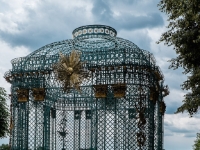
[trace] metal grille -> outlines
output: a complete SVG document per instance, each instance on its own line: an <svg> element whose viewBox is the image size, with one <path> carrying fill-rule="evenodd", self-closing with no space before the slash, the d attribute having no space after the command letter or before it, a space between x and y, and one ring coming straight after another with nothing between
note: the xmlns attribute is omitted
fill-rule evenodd
<svg viewBox="0 0 200 150"><path fill-rule="evenodd" d="M139 48L130 41L117 37L117 31L111 27L100 25L91 25L77 28L73 32L74 39L57 42L47 45L39 49L25 57L12 60L13 69L5 73L5 79L12 84L11 104L12 102L11 113L12 126L11 131L11 150L38 150L42 149L49 150L149 150L162 150L163 144L163 115L166 107L164 103L163 97L169 94L168 87L163 85L164 78L152 54ZM84 68L90 72L90 77L81 82L80 92L75 89L71 88L68 92L64 92L61 82L56 79L52 66L59 61L59 52L65 55L69 55L75 49L81 53L81 61L84 62Z"/></svg>

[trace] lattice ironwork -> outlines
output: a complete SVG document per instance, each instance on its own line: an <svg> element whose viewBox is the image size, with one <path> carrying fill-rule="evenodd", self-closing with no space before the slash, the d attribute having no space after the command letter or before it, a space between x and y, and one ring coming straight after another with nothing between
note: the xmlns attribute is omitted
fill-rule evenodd
<svg viewBox="0 0 200 150"><path fill-rule="evenodd" d="M169 94L168 87L163 85L164 81L164 77L154 58L152 54L137 47L134 43L116 36L117 34L116 30L108 26L100 25L81 26L73 31L73 39L56 42L45 46L37 50L25 57L17 58L12 60L12 70L5 73L5 79L12 84L11 91L11 137L10 141L12 150L37 150L41 149L50 150L144 150L162 150L163 146L163 117L166 107L163 98ZM68 61L73 55L78 57L72 64ZM78 77L76 81L72 77L73 72Z"/></svg>

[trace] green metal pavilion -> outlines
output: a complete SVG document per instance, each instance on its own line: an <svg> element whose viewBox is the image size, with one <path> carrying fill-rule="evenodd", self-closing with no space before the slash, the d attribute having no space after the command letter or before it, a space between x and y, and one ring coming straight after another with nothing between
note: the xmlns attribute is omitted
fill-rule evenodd
<svg viewBox="0 0 200 150"><path fill-rule="evenodd" d="M110 26L100 25L87 25L75 29L72 33L73 39L64 40L46 45L33 52L25 57L16 58L11 61L12 65L12 69L5 73L5 78L11 85L11 121L10 128L11 136L10 140L11 150L112 150L163 150L163 117L165 112L166 106L163 99L169 92L168 87L164 85L164 77L152 54L140 48L130 41L117 37L117 31ZM67 92L64 88L63 80L59 80L59 75L54 72L55 65L60 61L61 56L70 58L74 49L79 54L79 58L82 63L80 72L87 72L88 76L79 82L79 90L73 86L67 86ZM73 69L65 66L66 72L70 70L72 74ZM71 74L67 74L70 79ZM62 75L65 76L64 70Z"/></svg>

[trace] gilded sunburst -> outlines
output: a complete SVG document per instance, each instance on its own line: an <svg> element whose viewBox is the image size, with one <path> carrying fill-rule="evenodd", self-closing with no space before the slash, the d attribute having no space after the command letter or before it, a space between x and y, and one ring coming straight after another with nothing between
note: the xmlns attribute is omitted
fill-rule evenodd
<svg viewBox="0 0 200 150"><path fill-rule="evenodd" d="M64 91L69 92L70 89L73 88L79 91L80 91L80 85L83 81L83 80L88 78L89 77L89 73L84 67L85 62L81 62L80 57L81 53L79 51L73 50L72 51L70 55L62 55L64 54L60 53L60 58L58 62L53 67L54 72L56 77L63 85L63 87Z"/></svg>

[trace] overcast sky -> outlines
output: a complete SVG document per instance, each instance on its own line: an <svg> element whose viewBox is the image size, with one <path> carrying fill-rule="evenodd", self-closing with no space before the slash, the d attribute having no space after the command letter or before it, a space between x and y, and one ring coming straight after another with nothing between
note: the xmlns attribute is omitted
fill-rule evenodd
<svg viewBox="0 0 200 150"><path fill-rule="evenodd" d="M164 119L164 148L167 150L192 150L192 146L196 137L196 133L199 132L200 126L198 125L200 122L199 114L190 119L188 114L174 114L177 107L181 105L185 91L181 90L180 85L186 78L181 69L177 70L168 70L169 65L168 60L176 56L173 47L168 47L163 44L156 44L160 36L166 29L166 25L168 24L166 15L160 12L157 6L159 0L64 0L58 0L54 1L48 0L0 0L0 86L6 88L9 94L10 84L7 83L3 77L4 73L12 68L10 62L13 58L25 56L43 46L53 42L72 38L72 31L79 26L95 24L101 24L108 25L116 29L118 33L118 37L120 37L131 41L141 48L150 51L154 55L165 77L165 84L168 84L170 89L170 95L165 98L167 109ZM0 139L0 144L4 143L8 143L8 139Z"/></svg>

